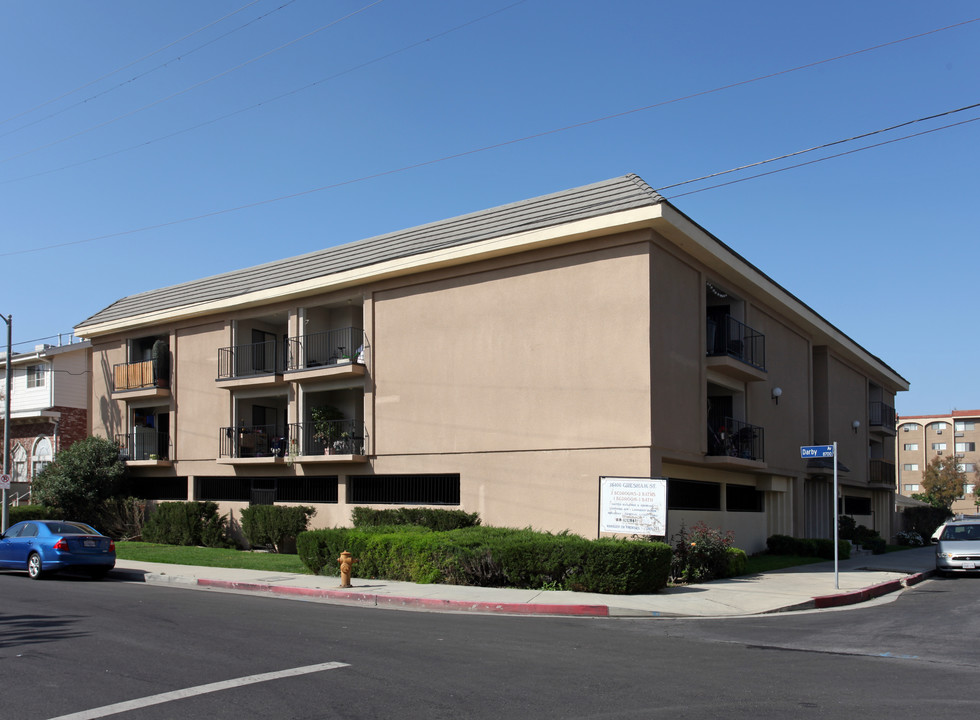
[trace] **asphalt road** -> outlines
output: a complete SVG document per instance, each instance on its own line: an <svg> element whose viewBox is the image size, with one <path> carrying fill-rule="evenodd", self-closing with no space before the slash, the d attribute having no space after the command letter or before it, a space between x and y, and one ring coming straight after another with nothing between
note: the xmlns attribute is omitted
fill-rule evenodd
<svg viewBox="0 0 980 720"><path fill-rule="evenodd" d="M69 577L34 582L19 574L0 574L0 715L4 718L217 718L603 718L895 718L926 713L944 718L975 717L980 710L979 651L974 641L980 629L980 577L928 581L884 603L840 611L719 620L538 618L438 614L375 609Z"/></svg>

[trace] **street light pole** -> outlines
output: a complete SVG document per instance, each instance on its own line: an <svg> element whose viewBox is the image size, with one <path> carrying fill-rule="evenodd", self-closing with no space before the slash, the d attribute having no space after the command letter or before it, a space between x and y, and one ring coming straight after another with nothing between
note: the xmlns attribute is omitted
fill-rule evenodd
<svg viewBox="0 0 980 720"><path fill-rule="evenodd" d="M11 470L10 453L10 402L12 386L12 314L5 317L0 314L7 326L7 345L5 369L4 415L3 456L3 475L9 475ZM6 532L9 521L9 502L8 491L5 487L2 491L2 511L0 511L0 532Z"/></svg>

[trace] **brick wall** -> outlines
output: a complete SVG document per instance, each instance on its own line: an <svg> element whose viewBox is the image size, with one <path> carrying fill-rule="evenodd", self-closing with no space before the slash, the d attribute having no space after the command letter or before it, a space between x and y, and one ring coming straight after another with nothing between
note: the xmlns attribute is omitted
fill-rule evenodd
<svg viewBox="0 0 980 720"><path fill-rule="evenodd" d="M11 474L14 470L13 463L14 451L18 444L22 446L27 456L27 478L33 478L32 453L36 440L40 437L46 437L51 443L55 454L87 436L87 410L83 408L54 407L52 409L61 413L61 419L58 428L58 441L54 438L55 426L54 420L40 418L35 421L21 422L12 422L10 435L11 445ZM0 417L0 433L3 433L3 423Z"/></svg>

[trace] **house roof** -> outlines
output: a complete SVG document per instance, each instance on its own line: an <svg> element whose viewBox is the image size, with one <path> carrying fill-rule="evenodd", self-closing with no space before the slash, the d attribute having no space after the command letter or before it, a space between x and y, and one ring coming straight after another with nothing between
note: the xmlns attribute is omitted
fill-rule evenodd
<svg viewBox="0 0 980 720"><path fill-rule="evenodd" d="M526 232L660 203L665 200L636 174L630 174L601 182L534 198L276 261L125 297L86 319L76 327L77 334L84 336L87 327L136 316L219 300L305 281L380 263L521 232Z"/></svg>

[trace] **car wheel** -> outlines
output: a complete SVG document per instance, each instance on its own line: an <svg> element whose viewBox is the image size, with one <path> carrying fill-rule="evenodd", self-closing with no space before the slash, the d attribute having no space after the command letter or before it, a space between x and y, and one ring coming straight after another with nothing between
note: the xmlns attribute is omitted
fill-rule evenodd
<svg viewBox="0 0 980 720"><path fill-rule="evenodd" d="M27 569L29 576L33 579L40 579L43 575L42 562L39 554L33 551L28 558Z"/></svg>

